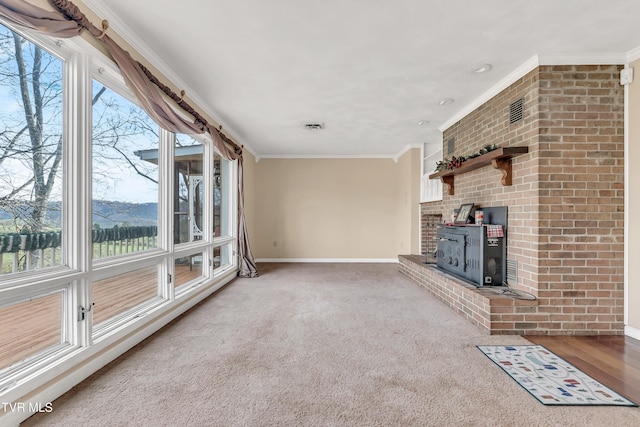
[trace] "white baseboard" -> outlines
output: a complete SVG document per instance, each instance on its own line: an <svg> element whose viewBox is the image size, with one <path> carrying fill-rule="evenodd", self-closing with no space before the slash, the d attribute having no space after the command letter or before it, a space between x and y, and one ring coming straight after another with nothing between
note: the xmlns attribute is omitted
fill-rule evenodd
<svg viewBox="0 0 640 427"><path fill-rule="evenodd" d="M640 340L640 329L635 328L628 325L626 325L625 328L625 335L626 335L632 338Z"/></svg>
<svg viewBox="0 0 640 427"><path fill-rule="evenodd" d="M395 258L258 258L255 262L286 263L397 263L399 259Z"/></svg>

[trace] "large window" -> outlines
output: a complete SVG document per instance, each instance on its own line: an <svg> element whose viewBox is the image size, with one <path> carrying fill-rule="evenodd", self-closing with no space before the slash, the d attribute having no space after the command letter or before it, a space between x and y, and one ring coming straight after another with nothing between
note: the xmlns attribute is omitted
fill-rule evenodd
<svg viewBox="0 0 640 427"><path fill-rule="evenodd" d="M436 179L429 179L430 174L434 173L436 167L436 163L442 159L442 149L440 148L433 151L432 144L426 143L423 147L423 155L421 191L421 202L442 201L442 184L440 180Z"/></svg>
<svg viewBox="0 0 640 427"><path fill-rule="evenodd" d="M230 200L230 190L229 186L230 170L230 162L216 153L214 156L214 181L213 185L214 191L213 197L214 203L214 237L231 235L230 222L229 214L224 210L228 210L231 205Z"/></svg>
<svg viewBox="0 0 640 427"><path fill-rule="evenodd" d="M174 156L174 183L176 190L174 196L174 243L177 244L202 240L204 231L203 215L204 209L204 147L202 142L188 135L177 135Z"/></svg>
<svg viewBox="0 0 640 427"><path fill-rule="evenodd" d="M232 261L231 254L233 250L232 248L232 244L229 243L224 245L218 246L214 248L214 261L213 259L214 270L222 270L230 265Z"/></svg>
<svg viewBox="0 0 640 427"><path fill-rule="evenodd" d="M42 295L25 297L15 302L8 303L0 307L0 354L0 372L13 365L24 362L38 355L67 344L67 331L64 324L59 320L63 318L67 288Z"/></svg>
<svg viewBox="0 0 640 427"><path fill-rule="evenodd" d="M93 282L93 319L94 327L98 330L110 321L147 302L158 297L158 268L155 264L147 267Z"/></svg>
<svg viewBox="0 0 640 427"><path fill-rule="evenodd" d="M205 286L210 291L231 278L237 266L235 252L237 163L224 160L206 137L179 135L160 129L138 106L115 65L80 38L55 40L36 35L21 35L0 25L0 288L0 400L18 388L26 395L48 384L65 369L88 369L88 361L104 357L107 350L122 345L138 332L169 320L188 307L188 298L203 298Z"/></svg>
<svg viewBox="0 0 640 427"><path fill-rule="evenodd" d="M93 161L92 178L92 238L94 245L93 258L99 258L132 253L155 248L157 244L158 184L159 180L158 165L158 151L159 128L142 109L94 79L92 87L93 122L92 131L92 157Z"/></svg>
<svg viewBox="0 0 640 427"><path fill-rule="evenodd" d="M61 237L63 196L62 184L64 167L63 158L63 61L23 37L0 25L0 247L0 264L2 274L43 269L64 264L62 246L64 241Z"/></svg>
<svg viewBox="0 0 640 427"><path fill-rule="evenodd" d="M200 252L190 255L176 258L174 265L174 276L173 281L175 288L182 288L183 286L198 280L204 275L203 267L204 268L203 264L204 254Z"/></svg>

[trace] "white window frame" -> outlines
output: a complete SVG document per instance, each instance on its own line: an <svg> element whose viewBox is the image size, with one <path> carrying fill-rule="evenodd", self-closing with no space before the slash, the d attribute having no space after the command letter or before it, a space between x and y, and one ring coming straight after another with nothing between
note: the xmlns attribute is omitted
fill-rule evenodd
<svg viewBox="0 0 640 427"><path fill-rule="evenodd" d="M425 144L422 147L422 163L421 167L422 171L421 178L421 203L429 202L442 201L443 199L443 183L439 180L433 179L429 179L429 175L433 174L435 170L435 166L436 162L442 160L442 148L435 152L426 155ZM428 169L427 164L434 164L433 169Z"/></svg>
<svg viewBox="0 0 640 427"><path fill-rule="evenodd" d="M26 295L38 296L60 289L64 290L64 313L60 323L64 328L67 344L14 365L0 374L0 399L7 402L18 401L59 380L61 373L68 372L71 379L80 377L74 373L78 366L95 365L95 360L111 360L120 354L111 350L137 331L156 328L167 323L204 295L211 292L231 280L237 270L237 207L238 161L229 162L227 182L229 203L224 209L228 217L230 235L212 238L213 215L212 162L214 147L210 140L204 145L205 179L205 203L204 240L174 247L171 231L173 179L173 133L161 131L159 151L158 249L92 261L91 224L91 143L91 83L94 78L130 100L133 96L124 88L124 83L116 67L100 52L80 37L61 40L33 34L2 23L64 62L63 129L64 134L63 151L63 236L64 266L15 274L3 278L0 288L0 305L8 304ZM145 265L157 265L159 270L158 298L113 319L107 327L94 331L89 310L85 321L78 321L81 306L90 310L92 299L91 282L135 270ZM226 244L232 248L231 264L214 271L212 265L195 286L186 287L177 297L168 277L173 272L173 259L186 253L203 252L206 265L212 264L213 248Z"/></svg>
<svg viewBox="0 0 640 427"><path fill-rule="evenodd" d="M227 161L228 166L226 184L226 191L227 197L222 199L221 214L226 214L229 234L213 238L214 247L222 246L226 244L230 245L229 252L230 264L214 269L214 277L225 276L229 271L238 269L239 265L238 254L238 241L237 236L239 223L238 212L238 184L239 180L238 171L238 161ZM210 220L213 221L213 209L210 216ZM226 210L224 203L225 199L227 202ZM223 184L226 179L222 178ZM213 262L213 251L211 254ZM222 168L221 173L225 172ZM211 230L211 235L213 234L213 230Z"/></svg>

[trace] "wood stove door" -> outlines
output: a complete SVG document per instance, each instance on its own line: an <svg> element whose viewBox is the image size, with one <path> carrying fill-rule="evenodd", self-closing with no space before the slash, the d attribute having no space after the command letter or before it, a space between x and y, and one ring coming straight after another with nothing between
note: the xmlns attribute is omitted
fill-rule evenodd
<svg viewBox="0 0 640 427"><path fill-rule="evenodd" d="M466 246L466 236L458 233L445 233L444 240L444 244L443 263L442 268L453 273L464 276L465 268Z"/></svg>

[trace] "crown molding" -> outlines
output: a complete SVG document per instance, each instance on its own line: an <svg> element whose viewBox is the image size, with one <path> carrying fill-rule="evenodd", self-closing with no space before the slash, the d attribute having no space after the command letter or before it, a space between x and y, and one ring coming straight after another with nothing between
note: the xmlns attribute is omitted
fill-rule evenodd
<svg viewBox="0 0 640 427"><path fill-rule="evenodd" d="M616 53L569 54L551 54L535 55L505 77L480 96L470 103L444 123L437 128L442 132L452 126L515 82L537 67L545 65L595 65L618 64L624 64L628 62L629 53ZM640 58L640 46L637 53Z"/></svg>
<svg viewBox="0 0 640 427"><path fill-rule="evenodd" d="M612 53L602 53L580 54L548 54L538 55L539 61L539 65L598 65L621 64L625 64L626 60L627 54L622 52L614 52Z"/></svg>
<svg viewBox="0 0 640 427"><path fill-rule="evenodd" d="M255 160L255 163L258 163L261 157L261 156L254 151L250 146L247 145L243 146L243 150L245 150L245 149L251 153Z"/></svg>
<svg viewBox="0 0 640 427"><path fill-rule="evenodd" d="M99 16L109 21L110 28L120 36L157 69L174 85L184 89L188 94L189 99L222 126L225 131L254 156L257 162L262 158L392 158L396 164L398 160L407 150L421 145L408 145L395 155L324 155L320 156L306 155L258 155L247 142L238 137L239 133L223 121L214 109L193 90L138 36L114 13L103 0L83 0L84 4ZM481 95L467 105L438 127L439 132L444 131L498 94L519 79L540 65L579 65L624 64L640 59L640 46L628 52L581 54L549 54L535 55L510 73Z"/></svg>
<svg viewBox="0 0 640 427"><path fill-rule="evenodd" d="M640 46L637 47L629 51L626 56L626 64L630 63L636 60L640 59Z"/></svg>
<svg viewBox="0 0 640 427"><path fill-rule="evenodd" d="M256 158L256 162L260 159L390 159L397 163L400 157L410 150L416 148L421 148L423 144L408 144L395 155L375 154L364 154L350 155L332 154L325 155L289 154L263 154Z"/></svg>
<svg viewBox="0 0 640 427"><path fill-rule="evenodd" d="M394 156L390 155L382 155L374 154L368 155L364 154L352 155L317 155L295 154L266 154L264 155L260 155L260 159L390 159L394 160Z"/></svg>
<svg viewBox="0 0 640 427"><path fill-rule="evenodd" d="M421 148L423 144L407 144L405 147L392 157L395 163L398 163L399 159L406 153L412 149L417 148Z"/></svg>
<svg viewBox="0 0 640 427"><path fill-rule="evenodd" d="M505 89L522 77L540 65L539 60L537 55L535 55L513 71L480 96L459 111L453 116L438 127L441 132L443 132L450 127L462 119Z"/></svg>
<svg viewBox="0 0 640 427"><path fill-rule="evenodd" d="M225 133L257 157L254 150L243 140L237 136L238 132L224 122L208 102L203 99L192 89L133 31L114 13L104 1L98 0L83 0L83 3L97 15L109 21L109 29L115 32L121 37L130 45L147 61L157 69L176 87L180 87L188 94L187 97L194 103L197 108L201 109L215 121L217 125L221 125Z"/></svg>

